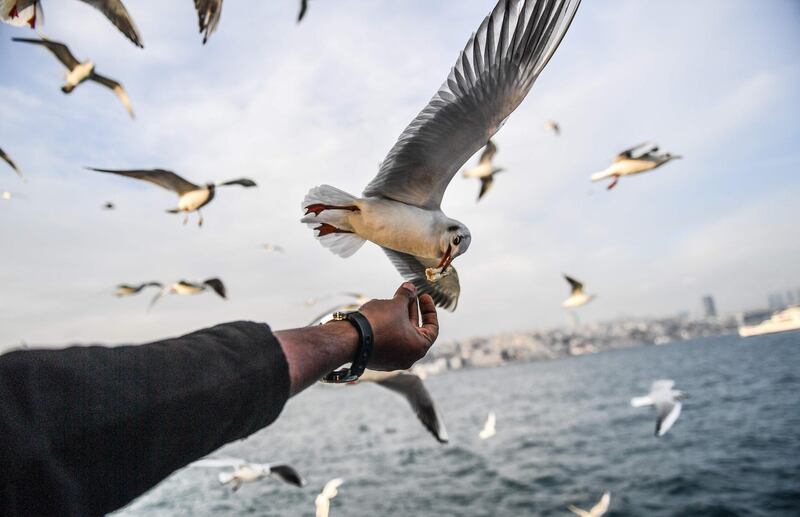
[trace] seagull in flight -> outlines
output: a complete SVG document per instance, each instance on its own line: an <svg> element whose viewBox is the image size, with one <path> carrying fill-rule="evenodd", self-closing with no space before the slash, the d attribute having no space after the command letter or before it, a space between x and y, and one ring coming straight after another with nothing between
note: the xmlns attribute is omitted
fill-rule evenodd
<svg viewBox="0 0 800 517"><path fill-rule="evenodd" d="M220 472L218 478L221 485L231 485L232 491L236 492L243 484L258 481L268 476L272 476L293 486L302 487L306 484L305 479L291 466L284 464L269 464L251 463L239 458L207 458L188 464L193 468L232 468L232 471Z"/></svg>
<svg viewBox="0 0 800 517"><path fill-rule="evenodd" d="M675 384L673 380L658 380L653 383L649 394L641 397L636 397L631 400L632 407L655 406L658 413L655 431L655 435L659 437L663 436L676 422L681 412L682 406L681 400L688 398L687 394L681 391L673 389Z"/></svg>
<svg viewBox="0 0 800 517"><path fill-rule="evenodd" d="M496 420L494 412L490 412L487 417L484 427L479 433L479 437L484 440L495 436L496 432Z"/></svg>
<svg viewBox="0 0 800 517"><path fill-rule="evenodd" d="M360 198L328 185L311 188L302 205L306 213L302 220L314 230L321 244L342 257L350 257L368 240L380 246L404 278L414 283L420 293L429 293L438 306L455 311L460 292L458 275L450 263L469 248L472 238L469 229L462 223L445 215L440 205L448 184L467 159L486 144L523 100L561 42L581 0L500 0L468 42L446 80L428 104L404 131L381 165L378 174L367 186Z"/></svg>
<svg viewBox="0 0 800 517"><path fill-rule="evenodd" d="M24 176L17 166L9 156L0 148L0 158L8 164L16 173L20 178L24 180Z"/></svg>
<svg viewBox="0 0 800 517"><path fill-rule="evenodd" d="M130 15L121 0L80 0L92 6L101 12L111 22L131 41L138 47L143 48L142 39ZM38 20L43 19L43 12L39 0L0 0L0 19L14 25L28 24L31 28L35 28Z"/></svg>
<svg viewBox="0 0 800 517"><path fill-rule="evenodd" d="M156 295L150 302L150 309L162 296L171 294L184 295L195 295L205 291L209 288L222 298L227 300L226 289L222 281L218 278L212 278L206 280L201 283L195 283L182 280L164 287Z"/></svg>
<svg viewBox="0 0 800 517"><path fill-rule="evenodd" d="M119 284L116 288L114 295L117 297L124 297L136 295L146 288L149 287L156 287L160 289L164 286L158 282L145 282L138 284Z"/></svg>
<svg viewBox="0 0 800 517"><path fill-rule="evenodd" d="M344 480L340 478L336 478L327 482L322 491L315 499L315 513L316 517L328 517L330 509L330 501L338 495L338 489L344 482Z"/></svg>
<svg viewBox="0 0 800 517"><path fill-rule="evenodd" d="M113 202L107 202L103 204L102 208L105 210L113 210L116 208Z"/></svg>
<svg viewBox="0 0 800 517"><path fill-rule="evenodd" d="M268 252L275 253L283 253L285 252L284 248L278 245L267 243L262 246L262 248Z"/></svg>
<svg viewBox="0 0 800 517"><path fill-rule="evenodd" d="M569 505L568 509L575 514L581 517L600 517L605 514L606 514L610 506L610 491L605 491L599 502L588 511L584 510L573 505Z"/></svg>
<svg viewBox="0 0 800 517"><path fill-rule="evenodd" d="M203 218L200 209L212 201L217 187L222 186L238 185L247 188L258 186L254 181L246 178L241 178L217 184L209 183L203 186L192 183L173 172L161 169L143 170L116 170L87 167L88 170L119 175L150 182L178 194L179 198L177 207L166 211L170 213L185 212L184 224L188 223L189 213L196 211L199 217L198 226L202 226Z"/></svg>
<svg viewBox="0 0 800 517"><path fill-rule="evenodd" d="M596 295L589 295L583 292L583 284L579 281L565 274L562 274L565 279L570 285L571 289L570 296L562 303L562 307L569 309L580 307L588 303L594 299Z"/></svg>
<svg viewBox="0 0 800 517"><path fill-rule="evenodd" d="M606 169L590 176L592 181L598 181L612 177L612 182L607 186L607 190L613 189L617 184L620 177L638 174L655 169L667 163L672 160L682 158L682 156L672 154L668 152L661 152L657 144L650 142L646 142L633 147L619 153L614 159L612 164Z"/></svg>
<svg viewBox="0 0 800 517"><path fill-rule="evenodd" d="M545 123L545 129L546 129L553 132L555 136L560 136L561 131L558 123L552 120L550 120Z"/></svg>
<svg viewBox="0 0 800 517"><path fill-rule="evenodd" d="M69 94L79 85L88 80L93 81L107 87L112 90L123 104L131 118L135 118L129 98L121 84L114 80L101 75L95 72L95 64L91 61L79 62L65 44L45 39L12 38L13 41L43 46L53 53L58 60L68 69L64 84L61 89L63 93Z"/></svg>
<svg viewBox="0 0 800 517"><path fill-rule="evenodd" d="M492 160L497 151L497 147L492 140L489 140L481 155L477 166L464 171L463 176L466 178L478 178L481 182L481 188L478 197L478 202L489 190L493 184L495 174L503 171L503 168L493 167Z"/></svg>
<svg viewBox="0 0 800 517"><path fill-rule="evenodd" d="M207 42L212 33L215 31L220 20L223 0L193 0L198 14L199 31L203 36L203 45Z"/></svg>

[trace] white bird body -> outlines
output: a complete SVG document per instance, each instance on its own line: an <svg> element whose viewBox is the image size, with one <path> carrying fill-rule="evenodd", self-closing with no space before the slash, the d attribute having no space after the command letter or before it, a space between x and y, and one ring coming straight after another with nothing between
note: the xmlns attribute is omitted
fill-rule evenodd
<svg viewBox="0 0 800 517"><path fill-rule="evenodd" d="M494 412L490 412L485 423L484 427L479 434L480 439L487 439L494 436L496 433L496 420Z"/></svg>
<svg viewBox="0 0 800 517"><path fill-rule="evenodd" d="M601 498L599 502L588 511L584 510L573 505L569 505L568 509L575 514L581 517L600 517L606 514L610 506L610 492L606 491Z"/></svg>
<svg viewBox="0 0 800 517"><path fill-rule="evenodd" d="M655 431L656 436L660 437L667 433L675 423L680 415L682 408L681 400L687 397L685 393L681 391L673 389L674 385L674 381L670 380L656 380L652 385L650 393L648 395L631 399L631 406L636 407L653 406L657 409L658 413Z"/></svg>
<svg viewBox="0 0 800 517"><path fill-rule="evenodd" d="M637 174L651 170L661 164L654 160L645 158L638 159L625 159L615 162L604 170L592 175L592 181L597 181L614 176L625 176Z"/></svg>
<svg viewBox="0 0 800 517"><path fill-rule="evenodd" d="M234 472L221 472L218 477L221 484L229 484L235 482L239 484L253 482L262 478L268 474L269 470L261 465L245 464L240 466Z"/></svg>
<svg viewBox="0 0 800 517"><path fill-rule="evenodd" d="M614 178L607 188L611 189L615 187L620 177L634 175L653 170L674 159L682 158L667 152L661 152L658 145L650 142L646 142L621 152L614 159L611 165L602 171L596 173L591 176L591 181L598 181L609 178Z"/></svg>
<svg viewBox="0 0 800 517"><path fill-rule="evenodd" d="M492 175L495 169L490 162L483 162L472 168L468 169L463 172L464 177L469 178L479 178L477 179L488 177Z"/></svg>
<svg viewBox="0 0 800 517"><path fill-rule="evenodd" d="M581 292L572 295L563 302L562 305L563 307L568 309L575 308L582 306L588 303L594 299L594 295L589 295L585 293Z"/></svg>
<svg viewBox="0 0 800 517"><path fill-rule="evenodd" d="M215 193L215 189L205 186L199 189L190 191L180 195L178 202L177 210L183 212L191 212L195 211L209 203L214 197Z"/></svg>
<svg viewBox="0 0 800 517"><path fill-rule="evenodd" d="M91 60L81 63L80 63L66 73L65 78L65 88L72 89L89 78L94 70L95 65Z"/></svg>

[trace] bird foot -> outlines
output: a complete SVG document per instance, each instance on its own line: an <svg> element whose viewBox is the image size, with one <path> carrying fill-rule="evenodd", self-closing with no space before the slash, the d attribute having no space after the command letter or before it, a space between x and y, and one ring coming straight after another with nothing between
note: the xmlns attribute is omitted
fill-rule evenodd
<svg viewBox="0 0 800 517"><path fill-rule="evenodd" d="M312 204L305 207L306 212L305 215L308 215L313 212L315 216L319 216L320 213L326 210L336 209L343 210L347 210L353 212L357 212L361 210L355 205L343 206L327 205L318 203L316 204Z"/></svg>
<svg viewBox="0 0 800 517"><path fill-rule="evenodd" d="M351 231L343 230L326 223L323 223L314 229L319 232L317 237L322 237L327 235L339 233L354 233Z"/></svg>
<svg viewBox="0 0 800 517"><path fill-rule="evenodd" d="M9 17L13 19L18 17L19 15L17 8L17 4L15 3L12 7L8 14Z"/></svg>
<svg viewBox="0 0 800 517"><path fill-rule="evenodd" d="M615 176L612 182L607 186L607 190L611 190L612 189L618 184L619 180L619 176Z"/></svg>

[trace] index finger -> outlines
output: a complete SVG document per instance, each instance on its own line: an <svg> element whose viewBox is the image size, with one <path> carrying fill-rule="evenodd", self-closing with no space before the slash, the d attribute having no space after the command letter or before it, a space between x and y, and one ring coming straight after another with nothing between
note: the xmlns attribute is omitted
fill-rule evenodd
<svg viewBox="0 0 800 517"><path fill-rule="evenodd" d="M439 330L438 317L435 304L432 298L429 294L424 294L419 297L419 303L422 320L422 325L421 329L430 340L431 344L438 338Z"/></svg>

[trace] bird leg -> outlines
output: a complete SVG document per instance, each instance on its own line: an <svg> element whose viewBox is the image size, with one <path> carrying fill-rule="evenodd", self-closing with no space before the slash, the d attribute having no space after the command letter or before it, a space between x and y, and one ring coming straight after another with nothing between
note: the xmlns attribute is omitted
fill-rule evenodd
<svg viewBox="0 0 800 517"><path fill-rule="evenodd" d="M323 223L314 229L319 232L317 237L320 237L332 234L341 233L354 233L351 231L343 230L326 223Z"/></svg>
<svg viewBox="0 0 800 517"><path fill-rule="evenodd" d="M183 223L184 226L188 223L189 215L188 211L187 213L186 211Z"/></svg>
<svg viewBox="0 0 800 517"><path fill-rule="evenodd" d="M8 14L9 17L13 19L18 17L19 15L17 8L17 4L15 3L12 7Z"/></svg>
<svg viewBox="0 0 800 517"><path fill-rule="evenodd" d="M607 190L611 190L612 189L618 184L620 176L616 175L613 176L613 181L607 186Z"/></svg>
<svg viewBox="0 0 800 517"><path fill-rule="evenodd" d="M336 209L343 210L347 210L353 212L357 212L361 210L357 206L353 205L344 206L328 205L318 203L316 204L312 204L305 207L306 212L305 216L313 212L315 216L319 216L320 213L326 210Z"/></svg>
<svg viewBox="0 0 800 517"><path fill-rule="evenodd" d="M198 225L198 227L202 227L204 220L202 214L198 208L197 212L199 216Z"/></svg>

